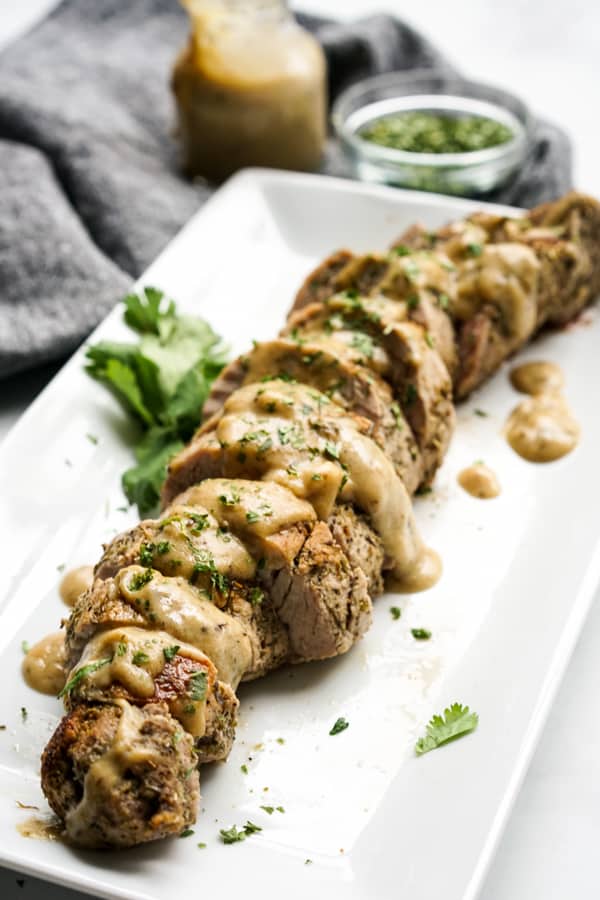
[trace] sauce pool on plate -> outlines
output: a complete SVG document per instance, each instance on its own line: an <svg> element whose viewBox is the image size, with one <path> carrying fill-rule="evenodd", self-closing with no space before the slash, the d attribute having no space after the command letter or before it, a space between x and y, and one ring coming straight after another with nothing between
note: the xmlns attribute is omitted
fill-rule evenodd
<svg viewBox="0 0 600 900"><path fill-rule="evenodd" d="M564 385L564 378L560 367L552 363L540 361L523 364L513 369L510 374L510 381L516 389L528 395L510 414L505 427L505 436L512 449L527 461L539 463L555 461L570 453L577 446L580 436L580 428L561 391Z"/></svg>

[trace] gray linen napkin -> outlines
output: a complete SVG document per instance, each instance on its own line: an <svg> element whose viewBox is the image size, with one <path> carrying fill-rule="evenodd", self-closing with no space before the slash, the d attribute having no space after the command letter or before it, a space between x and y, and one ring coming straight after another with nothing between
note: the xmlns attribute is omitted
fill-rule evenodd
<svg viewBox="0 0 600 900"><path fill-rule="evenodd" d="M179 174L176 143L172 137L173 109L168 83L173 60L187 37L187 16L174 0L65 0L44 22L0 55L0 377L62 357L78 345L198 207L212 193L212 186L187 181ZM299 19L321 40L328 58L332 99L350 83L369 74L427 68L453 83L459 74L421 35L392 17L377 15L348 25L300 15ZM571 158L568 140L559 129L539 122L534 151L518 180L497 197L504 202L531 205L559 195L571 186ZM331 141L322 170L335 174L349 175L338 148Z"/></svg>

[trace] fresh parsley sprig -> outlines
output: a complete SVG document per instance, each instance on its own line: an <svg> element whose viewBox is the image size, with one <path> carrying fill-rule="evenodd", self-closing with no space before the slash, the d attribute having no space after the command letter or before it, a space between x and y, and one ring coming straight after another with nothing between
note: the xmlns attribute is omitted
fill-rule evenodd
<svg viewBox="0 0 600 900"><path fill-rule="evenodd" d="M226 362L227 350L220 338L204 320L178 313L175 303L154 287L146 287L138 294L131 294L124 298L124 320L140 338L134 343L100 342L88 348L86 370L92 377L106 385L140 426L140 436L134 451L138 463L123 474L123 488L129 502L137 504L141 516L152 511L157 504L169 461L191 437L200 422L202 407L214 380Z"/></svg>
<svg viewBox="0 0 600 900"><path fill-rule="evenodd" d="M477 728L479 720L478 713L470 711L468 706L464 706L459 703L455 703L444 710L443 716L434 715L427 726L426 736L418 740L415 746L416 755L421 755L473 731Z"/></svg>

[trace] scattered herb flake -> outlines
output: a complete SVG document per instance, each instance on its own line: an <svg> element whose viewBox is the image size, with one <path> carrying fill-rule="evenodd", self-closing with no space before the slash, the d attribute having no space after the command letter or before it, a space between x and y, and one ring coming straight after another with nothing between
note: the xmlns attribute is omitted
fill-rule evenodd
<svg viewBox="0 0 600 900"><path fill-rule="evenodd" d="M390 606L390 613L393 619L396 620L400 619L401 615L401 610L400 608L396 606L392 606L391 608Z"/></svg>
<svg viewBox="0 0 600 900"><path fill-rule="evenodd" d="M467 250L470 256L477 257L481 256L483 249L482 245L478 243L471 243L467 245Z"/></svg>
<svg viewBox="0 0 600 900"><path fill-rule="evenodd" d="M98 445L98 437L90 433L87 433L86 436L89 441L94 445Z"/></svg>
<svg viewBox="0 0 600 900"><path fill-rule="evenodd" d="M25 707L21 707L21 719L24 724L27 720L28 716L28 712L26 708Z"/></svg>
<svg viewBox="0 0 600 900"><path fill-rule="evenodd" d="M347 729L349 727L349 723L344 717L339 717L334 724L329 732L329 735L332 736L336 735Z"/></svg>
<svg viewBox="0 0 600 900"><path fill-rule="evenodd" d="M269 815L272 815L274 811L274 807L272 806L265 806L263 805L259 807Z"/></svg>
<svg viewBox="0 0 600 900"><path fill-rule="evenodd" d="M488 413L483 410L479 408L475 408L474 411L475 415L479 416L480 417L487 417Z"/></svg>
<svg viewBox="0 0 600 900"><path fill-rule="evenodd" d="M23 654L27 654L29 652L30 648L30 647L29 643L25 640L24 639L21 643L21 649L23 653Z"/></svg>
<svg viewBox="0 0 600 900"><path fill-rule="evenodd" d="M429 640L432 635L431 631L423 628L412 628L411 631L412 636L417 640Z"/></svg>
<svg viewBox="0 0 600 900"><path fill-rule="evenodd" d="M194 830L190 828L186 828L180 833L179 837L182 838L186 838L194 834Z"/></svg>
<svg viewBox="0 0 600 900"><path fill-rule="evenodd" d="M240 767L241 772L246 775L248 774L248 768L246 764L242 764Z"/></svg>

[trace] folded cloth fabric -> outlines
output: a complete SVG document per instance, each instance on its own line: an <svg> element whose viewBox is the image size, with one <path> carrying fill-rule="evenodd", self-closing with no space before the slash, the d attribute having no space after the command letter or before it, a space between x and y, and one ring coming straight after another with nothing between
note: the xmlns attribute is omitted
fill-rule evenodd
<svg viewBox="0 0 600 900"><path fill-rule="evenodd" d="M211 185L186 181L180 174L173 131L173 107L168 84L173 60L187 37L187 16L174 0L65 0L47 19L0 55L0 377L65 355L82 340L213 190ZM426 39L401 22L379 14L347 25L303 15L298 17L322 42L328 59L331 97L358 78L387 71L429 69L453 85L461 76ZM497 196L502 202L529 205L557 196L571 186L571 156L568 140L558 128L539 121L533 155L516 182ZM349 175L339 149L331 140L322 171L340 175Z"/></svg>

